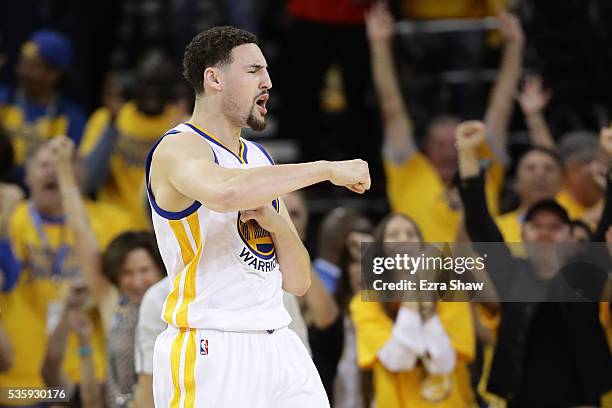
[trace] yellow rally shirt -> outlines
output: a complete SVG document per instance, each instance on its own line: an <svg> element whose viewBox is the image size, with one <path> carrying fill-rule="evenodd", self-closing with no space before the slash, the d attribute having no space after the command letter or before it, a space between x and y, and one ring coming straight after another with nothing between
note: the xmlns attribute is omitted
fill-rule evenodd
<svg viewBox="0 0 612 408"><path fill-rule="evenodd" d="M156 116L149 116L139 112L134 102L127 102L118 112L115 125L118 132L110 158L109 178L99 193L99 200L119 206L127 211L133 219L137 229L150 229L149 211L144 186L144 170L146 157L155 141L161 137L166 130L175 126L179 119L178 110L172 106L167 106L161 114ZM91 153L102 139L105 130L110 123L111 115L107 108L101 108L92 115L87 124L80 150L80 154L85 157Z"/></svg>
<svg viewBox="0 0 612 408"><path fill-rule="evenodd" d="M475 340L471 309L468 303L437 303L437 313L454 349L457 353L457 363L452 376L453 388L448 398L441 402L434 404L422 399L420 395L421 383L426 374L421 365L410 371L394 373L387 370L377 359L377 354L386 342L390 339L394 323L385 312L380 303L376 302L362 302L359 294L352 299L350 306L351 316L355 326L358 364L362 368L369 368L373 370L373 378L376 402L377 406L386 408L429 407L465 407L474 405L467 364L474 358Z"/></svg>
<svg viewBox="0 0 612 408"><path fill-rule="evenodd" d="M67 226L60 220L44 220L42 226L48 242L47 247L40 238L35 222L32 217L29 202L23 201L16 209L11 219L10 237L16 255L22 263L23 269L18 285L10 293L0 295L0 319L13 347L14 359L13 367L8 371L0 374L0 387L43 387L40 371L46 349L47 327L50 321L58 318L62 299L66 294L70 279L79 275L72 247L74 240ZM117 207L88 201L86 207L90 222L101 248L106 247L111 240L131 227L129 216ZM103 327L98 313L94 310L92 316L94 323L94 334L92 340L93 355L97 378L103 380L105 375L106 357ZM80 374L78 352L78 343L75 335L71 333L68 342L63 365L64 371L71 381L78 382ZM60 247L67 247L67 252L62 261L57 275L53 276L53 264Z"/></svg>
<svg viewBox="0 0 612 408"><path fill-rule="evenodd" d="M401 165L397 165L385 158L385 169L387 177L387 192L392 211L403 213L413 218L420 228L426 242L455 242L460 220L460 211L456 208L451 208L448 198L448 190L436 170L424 154L417 152ZM503 179L503 168L495 160L487 172L486 187L487 200L492 214L498 214L499 194Z"/></svg>

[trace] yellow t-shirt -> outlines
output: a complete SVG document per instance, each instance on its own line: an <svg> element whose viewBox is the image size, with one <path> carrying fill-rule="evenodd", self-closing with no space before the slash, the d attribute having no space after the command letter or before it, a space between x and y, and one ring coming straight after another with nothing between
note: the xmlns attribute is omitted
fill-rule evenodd
<svg viewBox="0 0 612 408"><path fill-rule="evenodd" d="M455 242L458 228L460 223L460 210L451 208L448 198L448 190L437 172L425 155L420 152L416 152L403 164L397 165L387 159L384 160L387 182L387 193L392 211L403 213L413 218L420 228L425 242ZM487 172L486 185L486 192L489 209L493 215L498 214L499 200L499 193L503 179L503 167L498 163L494 161Z"/></svg>
<svg viewBox="0 0 612 408"><path fill-rule="evenodd" d="M175 126L179 120L178 110L169 104L159 116L148 116L138 111L135 103L129 101L119 110L116 120L116 126L118 133L110 159L109 180L102 188L98 196L100 201L108 202L121 207L129 213L138 229L150 229L150 223L144 186L144 171L146 158L153 144L168 130ZM81 155L86 156L97 146L110 120L110 112L105 108L101 108L92 115L86 127L80 150Z"/></svg>
<svg viewBox="0 0 612 408"><path fill-rule="evenodd" d="M509 247L513 255L519 257L525 257L526 253L524 247L519 243L522 243L522 216L515 210L496 217L495 218L495 223L502 234L505 242L510 244Z"/></svg>
<svg viewBox="0 0 612 408"><path fill-rule="evenodd" d="M584 206L574 199L567 190L563 189L563 190L559 192L555 198L560 205L565 208L569 215L570 219L574 220L581 219L583 216L590 208Z"/></svg>
<svg viewBox="0 0 612 408"><path fill-rule="evenodd" d="M17 285L9 294L0 294L0 319L13 348L14 364L10 370L0 374L0 387L37 387L44 386L40 371L46 349L48 319L53 315L57 318L59 314L52 312L60 310L62 297L66 294L70 279L79 275L72 246L74 241L68 227L59 222L44 222L43 227L51 250L46 249L40 238L29 210L29 202L25 201L18 205L11 219L10 230L10 238L16 255L22 263L23 270ZM101 248L106 247L111 240L131 227L130 217L120 209L105 204L86 201L86 209L93 229ZM94 333L92 339L93 356L97 378L102 381L105 377L106 361L105 339L101 320L97 311L91 311L94 322ZM77 338L72 332L69 337L63 367L65 373L71 381L77 382L80 376ZM52 276L53 259L63 243L68 249L57 278Z"/></svg>
<svg viewBox="0 0 612 408"><path fill-rule="evenodd" d="M457 362L452 377L453 386L449 397L442 402L434 404L424 400L420 396L421 383L426 373L420 365L411 371L394 373L387 370L377 359L377 354L386 342L390 339L394 322L386 314L380 303L374 302L362 302L359 294L352 299L349 308L355 327L358 364L362 368L371 368L373 372L373 378L376 402L377 406L386 408L423 407L465 407L474 406L473 394L471 390L467 365L474 357L475 339L471 312L469 304L460 302L446 303L441 302L437 304L437 313L444 328L457 354Z"/></svg>
<svg viewBox="0 0 612 408"><path fill-rule="evenodd" d="M506 243L518 243L522 242L521 231L522 227L521 222L521 217L516 210L504 214L499 216L495 218L495 222L498 228L502 234Z"/></svg>

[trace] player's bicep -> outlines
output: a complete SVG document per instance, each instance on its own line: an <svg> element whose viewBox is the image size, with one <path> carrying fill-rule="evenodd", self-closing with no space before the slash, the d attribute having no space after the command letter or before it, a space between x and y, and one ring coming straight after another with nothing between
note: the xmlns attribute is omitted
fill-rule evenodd
<svg viewBox="0 0 612 408"><path fill-rule="evenodd" d="M171 135L174 140L170 142L165 139L158 147L154 155L154 161L158 159L157 168L151 170L151 186L157 201L164 208L161 195L165 197L175 195L177 199L169 201L177 202L183 200L183 203L176 207L181 207L188 201L198 201L208 208L217 211L224 211L226 206L228 180L231 176L232 169L226 169L217 165L212 148L197 135L188 133ZM157 175L160 180L155 180Z"/></svg>

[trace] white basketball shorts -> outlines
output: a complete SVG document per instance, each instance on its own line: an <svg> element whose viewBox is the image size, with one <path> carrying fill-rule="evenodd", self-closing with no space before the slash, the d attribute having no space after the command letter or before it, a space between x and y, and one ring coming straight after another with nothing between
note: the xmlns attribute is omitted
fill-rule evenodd
<svg viewBox="0 0 612 408"><path fill-rule="evenodd" d="M230 332L215 330L180 329L170 326L156 340L154 352L153 377L153 389L156 408L190 408L194 407L235 408L303 408L322 408L330 406L318 373L311 358L297 335L286 327L274 331Z"/></svg>

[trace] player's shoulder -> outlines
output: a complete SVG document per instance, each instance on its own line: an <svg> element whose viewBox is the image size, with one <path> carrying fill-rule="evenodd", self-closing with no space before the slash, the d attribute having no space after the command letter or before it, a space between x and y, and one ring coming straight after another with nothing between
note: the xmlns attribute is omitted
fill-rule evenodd
<svg viewBox="0 0 612 408"><path fill-rule="evenodd" d="M158 160L164 161L168 160L171 161L195 158L201 159L206 158L213 159L214 155L212 150L208 143L200 135L180 127L177 127L165 133L153 152L153 157Z"/></svg>

